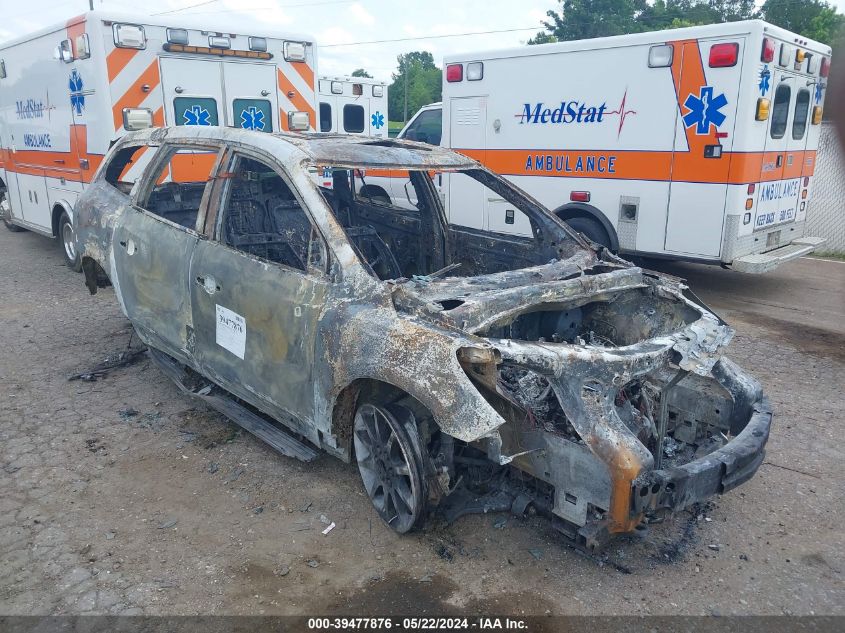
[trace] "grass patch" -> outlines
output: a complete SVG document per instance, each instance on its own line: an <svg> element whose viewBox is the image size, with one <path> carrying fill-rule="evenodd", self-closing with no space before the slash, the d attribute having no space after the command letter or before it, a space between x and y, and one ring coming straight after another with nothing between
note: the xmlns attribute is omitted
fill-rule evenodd
<svg viewBox="0 0 845 633"><path fill-rule="evenodd" d="M814 252L809 256L822 259L829 259L841 261L845 262L845 253L841 253L830 251L828 252L824 251L819 252Z"/></svg>

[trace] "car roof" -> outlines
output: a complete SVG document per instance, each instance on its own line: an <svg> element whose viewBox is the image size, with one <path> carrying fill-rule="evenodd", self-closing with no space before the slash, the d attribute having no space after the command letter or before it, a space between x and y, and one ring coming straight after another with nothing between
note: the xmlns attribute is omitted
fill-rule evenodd
<svg viewBox="0 0 845 633"><path fill-rule="evenodd" d="M279 133L269 134L233 128L213 126L177 126L173 127L155 128L127 134L121 144L135 142L155 144L166 141L178 141L226 143L236 146L254 147L272 154L284 162L292 161L307 162L321 166L348 167L397 168L415 170L455 170L479 168L479 164L467 157L440 147L408 140L334 134L310 133Z"/></svg>

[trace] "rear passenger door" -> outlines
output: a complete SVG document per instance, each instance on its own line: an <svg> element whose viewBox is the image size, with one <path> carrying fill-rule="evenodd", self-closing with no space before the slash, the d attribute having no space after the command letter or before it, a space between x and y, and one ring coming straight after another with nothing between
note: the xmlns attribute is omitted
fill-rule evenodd
<svg viewBox="0 0 845 633"><path fill-rule="evenodd" d="M328 279L326 275L327 249L283 171L271 160L233 151L223 162L222 172L212 198L221 202L215 216L208 219L205 231L209 239L198 242L192 259L189 280L197 354L203 373L236 395L276 417L303 421L313 419L314 396L312 381L317 323L327 295Z"/></svg>
<svg viewBox="0 0 845 633"><path fill-rule="evenodd" d="M152 345L185 362L192 364L192 323L189 268L194 249L200 238L196 225L201 224L219 147L200 148L193 146L164 145L153 157L139 184L133 189L132 206L116 220L113 238L113 251L117 280L125 312L133 324ZM128 166L126 178L133 167Z"/></svg>

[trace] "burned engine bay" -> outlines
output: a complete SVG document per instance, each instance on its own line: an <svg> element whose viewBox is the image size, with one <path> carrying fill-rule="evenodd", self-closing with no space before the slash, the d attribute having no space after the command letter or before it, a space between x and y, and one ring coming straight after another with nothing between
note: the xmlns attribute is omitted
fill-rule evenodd
<svg viewBox="0 0 845 633"><path fill-rule="evenodd" d="M393 294L398 307L408 308L420 301L434 317L473 333L488 343L483 347L458 350L460 365L485 398L508 423L471 446L492 461L511 469L512 477L503 477L497 495L508 489L514 499L527 496L536 507L546 509L561 530L584 547L600 548L613 533L628 532L644 521L652 521L735 486L751 477L762 460L771 417L758 383L721 354L734 332L714 315L683 295L686 289L680 280L635 268L596 266L590 273L571 277L554 275L566 264L556 262L511 274L505 282L500 275L407 282Z"/></svg>

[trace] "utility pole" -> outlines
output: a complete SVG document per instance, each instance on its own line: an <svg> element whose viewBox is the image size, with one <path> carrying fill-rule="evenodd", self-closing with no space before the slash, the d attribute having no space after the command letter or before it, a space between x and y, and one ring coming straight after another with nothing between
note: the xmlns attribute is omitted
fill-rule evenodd
<svg viewBox="0 0 845 633"><path fill-rule="evenodd" d="M404 79L404 98L403 119L403 123L407 123L408 99L408 65L406 62L405 66Z"/></svg>
<svg viewBox="0 0 845 633"><path fill-rule="evenodd" d="M94 10L94 0L89 0L89 10L92 11Z"/></svg>

